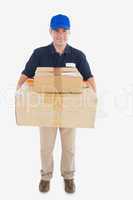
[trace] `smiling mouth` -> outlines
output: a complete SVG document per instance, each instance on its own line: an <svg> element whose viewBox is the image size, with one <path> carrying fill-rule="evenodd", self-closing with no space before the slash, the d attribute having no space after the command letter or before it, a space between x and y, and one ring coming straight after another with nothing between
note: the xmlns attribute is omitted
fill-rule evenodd
<svg viewBox="0 0 133 200"><path fill-rule="evenodd" d="M63 42L65 40L56 40L59 42Z"/></svg>

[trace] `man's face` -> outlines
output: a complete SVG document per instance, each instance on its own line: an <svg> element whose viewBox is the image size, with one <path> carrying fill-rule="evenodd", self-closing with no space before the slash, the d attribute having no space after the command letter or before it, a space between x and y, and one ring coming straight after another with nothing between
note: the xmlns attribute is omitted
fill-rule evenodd
<svg viewBox="0 0 133 200"><path fill-rule="evenodd" d="M50 33L54 43L55 43L55 45L59 46L63 46L67 43L69 34L70 34L70 31L68 30L62 29L64 28L58 28L60 29L52 30L50 28Z"/></svg>

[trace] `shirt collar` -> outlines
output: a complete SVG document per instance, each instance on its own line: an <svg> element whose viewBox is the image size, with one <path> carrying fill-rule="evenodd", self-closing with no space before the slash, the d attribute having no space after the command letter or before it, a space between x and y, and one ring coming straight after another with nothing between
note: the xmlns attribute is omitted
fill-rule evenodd
<svg viewBox="0 0 133 200"><path fill-rule="evenodd" d="M50 54L54 54L57 53L55 48L52 42L50 45ZM63 54L66 54L71 53L71 50L69 45L67 44L64 50Z"/></svg>

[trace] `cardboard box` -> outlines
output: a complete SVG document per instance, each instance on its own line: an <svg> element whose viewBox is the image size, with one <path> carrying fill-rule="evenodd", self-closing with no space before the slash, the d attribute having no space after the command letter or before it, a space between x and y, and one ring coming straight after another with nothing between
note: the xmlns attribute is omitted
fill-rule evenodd
<svg viewBox="0 0 133 200"><path fill-rule="evenodd" d="M15 100L16 121L17 125L32 126L39 126L51 127L86 128L94 128L95 120L96 109L97 99L96 95L91 89L87 88L83 88L83 93L73 94L50 93L37 93L33 91L33 87L31 83L29 84L25 83L21 89L16 93Z"/></svg>
<svg viewBox="0 0 133 200"><path fill-rule="evenodd" d="M34 81L33 89L35 92L44 93L44 92L51 93L81 93L82 91L82 77L78 71L76 67L75 68L69 67L38 67L35 74Z"/></svg>

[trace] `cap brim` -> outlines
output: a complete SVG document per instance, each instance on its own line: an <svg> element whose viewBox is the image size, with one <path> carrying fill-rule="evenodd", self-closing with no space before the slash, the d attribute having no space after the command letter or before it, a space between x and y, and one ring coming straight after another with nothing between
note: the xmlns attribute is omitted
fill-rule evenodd
<svg viewBox="0 0 133 200"><path fill-rule="evenodd" d="M63 28L65 30L69 30L70 28L70 27L62 25L58 25L60 26L55 26L51 27L51 29L56 30L60 28Z"/></svg>

